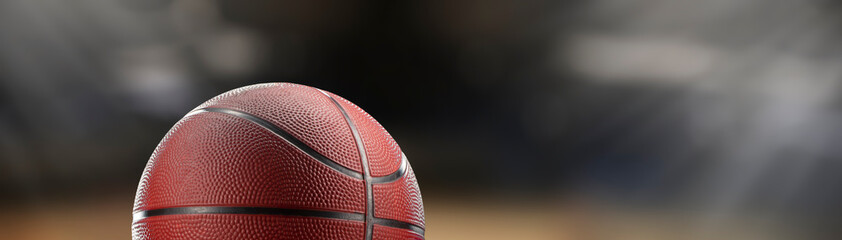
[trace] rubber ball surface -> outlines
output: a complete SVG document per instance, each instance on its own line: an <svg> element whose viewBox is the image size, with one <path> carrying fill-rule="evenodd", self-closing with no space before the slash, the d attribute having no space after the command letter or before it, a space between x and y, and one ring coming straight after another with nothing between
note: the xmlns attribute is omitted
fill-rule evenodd
<svg viewBox="0 0 842 240"><path fill-rule="evenodd" d="M265 83L234 89L211 99L190 112L169 131L154 151L145 168L137 190L133 212L132 235L135 239L424 239L424 211L420 191L410 165L397 143L377 121L356 105L332 93L302 85L287 83Z"/></svg>

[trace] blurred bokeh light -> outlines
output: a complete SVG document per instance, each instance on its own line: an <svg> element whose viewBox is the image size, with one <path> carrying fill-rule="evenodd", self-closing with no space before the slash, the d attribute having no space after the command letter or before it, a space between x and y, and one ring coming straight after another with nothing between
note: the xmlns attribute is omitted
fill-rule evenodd
<svg viewBox="0 0 842 240"><path fill-rule="evenodd" d="M460 0L406 1L362 0L341 1L121 0L0 0L0 212L0 233L11 239L129 239L132 199L144 164L160 139L181 116L208 98L237 87L262 82L294 82L322 88L345 97L366 109L390 131L410 158L423 190L427 214L427 239L551 239L555 240L710 239L839 239L842 229L842 148L833 146L842 141L842 7L835 1L686 0L500 1Z"/></svg>

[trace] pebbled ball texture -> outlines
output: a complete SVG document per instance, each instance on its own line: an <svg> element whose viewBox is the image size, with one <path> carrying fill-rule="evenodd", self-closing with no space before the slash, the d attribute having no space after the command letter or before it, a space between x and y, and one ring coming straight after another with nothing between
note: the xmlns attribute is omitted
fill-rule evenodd
<svg viewBox="0 0 842 240"><path fill-rule="evenodd" d="M375 217L400 220L401 221L411 223L424 228L424 210L420 192L413 170L409 168L407 174L402 178L390 183L378 184L373 186L375 212Z"/></svg>
<svg viewBox="0 0 842 240"><path fill-rule="evenodd" d="M407 223L424 228L423 204L415 176L408 162L404 172L397 180L381 183L367 183L362 176L380 177L398 173L404 158L399 146L379 123L356 105L334 94L310 87L288 83L267 83L238 88L215 97L201 105L178 122L166 135L151 156L140 180L133 210L135 214L153 210L190 207L252 207L347 213L355 214L360 217L345 219L320 216L301 216L253 213L243 214L219 213L152 215L135 219L132 225L133 239L364 239L368 234L374 239L423 239L423 234L407 229L373 225L369 234L362 216L368 215L387 220ZM232 110L255 116L280 129L336 164L352 171L357 175L344 173L318 160L268 128L252 120L223 112L205 111L210 108ZM373 199L367 199L366 184L371 184ZM356 129L360 142L356 140L352 127ZM370 169L363 169L365 159ZM374 204L370 211L366 204Z"/></svg>
<svg viewBox="0 0 842 240"><path fill-rule="evenodd" d="M395 228L376 225L375 224L374 229L373 240L380 240L403 239L420 240L424 239L422 236L415 233Z"/></svg>
<svg viewBox="0 0 842 240"><path fill-rule="evenodd" d="M363 181L345 176L314 160L269 131L246 120L222 113L209 112L186 117L176 125L169 137L165 138L165 150L156 152L141 180L135 203L135 210L144 210L186 206L239 206L329 210L361 213L365 211L365 191Z"/></svg>
<svg viewBox="0 0 842 240"><path fill-rule="evenodd" d="M331 93L327 93L333 98L347 111L350 118L356 125L359 131L365 150L371 171L371 175L377 177L384 176L397 171L401 161L402 154L399 146L388 133L374 118L357 106L341 97Z"/></svg>
<svg viewBox="0 0 842 240"><path fill-rule="evenodd" d="M258 215L225 215L197 214L181 216L173 215L157 217L141 223L133 225L134 238L147 239L323 239L354 240L364 238L363 222L343 220L302 217L293 217ZM403 239L401 238L389 238L393 239Z"/></svg>

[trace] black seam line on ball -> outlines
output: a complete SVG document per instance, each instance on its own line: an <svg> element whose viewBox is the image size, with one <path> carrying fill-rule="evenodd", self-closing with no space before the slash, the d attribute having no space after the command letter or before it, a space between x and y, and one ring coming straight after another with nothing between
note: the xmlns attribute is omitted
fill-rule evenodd
<svg viewBox="0 0 842 240"><path fill-rule="evenodd" d="M237 110L221 108L202 108L189 112L185 117L204 112L215 112L227 114L248 120L265 128L282 137L283 139L292 144L297 148L319 161L327 165L331 168L351 177L359 179L363 179L362 174L346 167L340 165L334 161L322 155L285 131L271 123L256 116ZM401 152L402 156L401 163L398 169L388 175L379 177L371 177L371 182L377 184L394 182L404 176L406 169L407 161Z"/></svg>
<svg viewBox="0 0 842 240"><path fill-rule="evenodd" d="M232 214L255 215L270 215L291 216L314 217L336 219L358 221L365 221L365 215L361 213L355 213L331 211L310 210L261 207L235 207L213 206L195 206L191 207L179 207L158 209L134 212L133 217L133 222L137 222L149 217L172 215L207 214ZM396 220L379 218L374 218L373 223L379 225L410 230L423 235L424 229L416 225Z"/></svg>
<svg viewBox="0 0 842 240"><path fill-rule="evenodd" d="M235 214L258 215L272 215L295 216L313 217L337 219L363 221L365 216L361 213L355 213L296 209L275 208L259 207L234 207L212 206L197 206L193 207L181 207L157 209L137 212L133 214L133 223L149 217L169 215L202 214Z"/></svg>
<svg viewBox="0 0 842 240"><path fill-rule="evenodd" d="M218 108L202 108L188 114L189 115L195 114L194 112L199 113L196 111L214 112L226 114L245 119L271 131L300 150L318 161L339 172L348 176L358 179L362 179L363 177L360 173L341 165L321 154L279 127L263 119L248 113L232 109Z"/></svg>
<svg viewBox="0 0 842 240"><path fill-rule="evenodd" d="M374 218L372 223L379 225L395 228L406 229L417 233L423 236L425 231L423 227L417 226L417 225L401 221L389 219L379 218Z"/></svg>
<svg viewBox="0 0 842 240"><path fill-rule="evenodd" d="M372 181L367 157L363 143L359 132L349 115L338 101L324 91L318 90L323 94L330 99L343 115L351 130L357 144L361 159L363 169L366 194L365 236L365 240L371 240L373 235L374 203L372 185Z"/></svg>
<svg viewBox="0 0 842 240"><path fill-rule="evenodd" d="M388 175L380 177L372 177L372 181L370 181L374 184L380 184L393 182L403 177L405 174L407 170L408 161L407 160L403 153L401 153L402 157L401 158L401 163L398 169L394 172Z"/></svg>

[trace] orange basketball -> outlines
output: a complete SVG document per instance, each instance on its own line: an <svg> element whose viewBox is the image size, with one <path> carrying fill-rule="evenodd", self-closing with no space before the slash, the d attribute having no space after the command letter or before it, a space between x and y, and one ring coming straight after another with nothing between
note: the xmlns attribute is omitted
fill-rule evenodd
<svg viewBox="0 0 842 240"><path fill-rule="evenodd" d="M132 227L133 239L424 239L424 211L420 192L413 171L397 143L377 121L356 105L332 93L306 86L288 83L265 83L239 88L210 99L186 115L169 131L153 153L142 175L135 198Z"/></svg>

